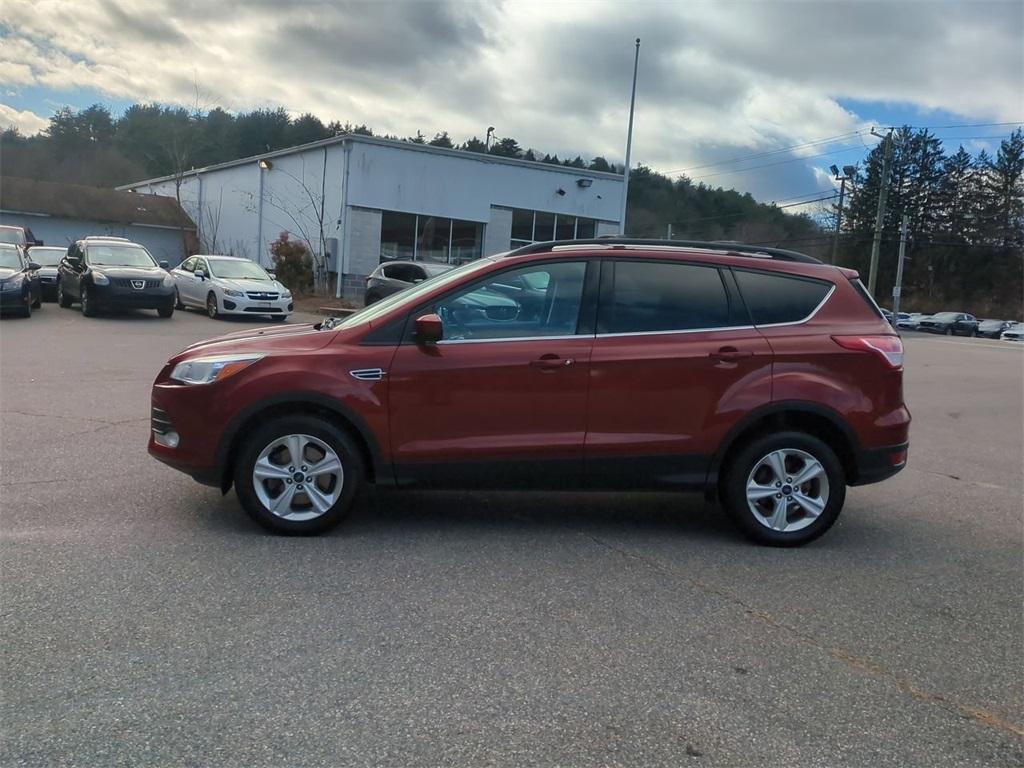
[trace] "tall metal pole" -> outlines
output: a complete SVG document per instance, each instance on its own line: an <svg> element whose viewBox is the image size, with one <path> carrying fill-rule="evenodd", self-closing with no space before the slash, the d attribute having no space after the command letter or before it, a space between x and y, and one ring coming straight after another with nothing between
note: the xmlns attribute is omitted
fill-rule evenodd
<svg viewBox="0 0 1024 768"><path fill-rule="evenodd" d="M898 316L900 309L903 273L906 245L908 230L908 214L903 214L901 223L900 240L898 256L896 279L892 294L893 298L893 310L894 322L898 322Z"/></svg>
<svg viewBox="0 0 1024 768"><path fill-rule="evenodd" d="M840 178L841 186L838 204L837 218L830 263L835 264L837 260L837 254L841 229L844 199L846 176Z"/></svg>
<svg viewBox="0 0 1024 768"><path fill-rule="evenodd" d="M874 235L872 245L869 273L868 290L874 298L876 289L879 254L883 228L886 203L888 191L888 179L894 147L892 137L892 128L884 138L884 150L878 203Z"/></svg>
<svg viewBox="0 0 1024 768"><path fill-rule="evenodd" d="M667 240L671 240L672 238L672 234L673 226L670 222L667 226L667 234L666 238Z"/></svg>
<svg viewBox="0 0 1024 768"><path fill-rule="evenodd" d="M635 56L630 107L625 158L624 179L622 195L620 222L620 234L626 234L626 215L630 169L631 144L632 140L635 102L640 39L638 37L635 42Z"/></svg>

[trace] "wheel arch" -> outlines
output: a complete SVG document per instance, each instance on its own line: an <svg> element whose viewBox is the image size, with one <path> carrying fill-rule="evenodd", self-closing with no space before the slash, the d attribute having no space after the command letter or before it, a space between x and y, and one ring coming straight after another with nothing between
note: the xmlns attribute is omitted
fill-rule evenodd
<svg viewBox="0 0 1024 768"><path fill-rule="evenodd" d="M235 416L226 427L217 449L217 463L221 489L225 494L231 487L234 463L241 445L247 435L266 420L280 416L312 415L328 421L349 434L361 452L369 483L387 483L391 471L381 460L378 442L362 418L338 401L317 393L297 392L278 395L258 402L248 407Z"/></svg>
<svg viewBox="0 0 1024 768"><path fill-rule="evenodd" d="M730 429L712 459L705 485L705 495L709 501L716 501L720 494L719 485L723 468L740 447L755 436L785 429L793 429L813 435L824 441L836 452L845 473L847 484L856 482L859 442L853 430L836 411L816 403L801 401L781 401L757 408L748 414Z"/></svg>

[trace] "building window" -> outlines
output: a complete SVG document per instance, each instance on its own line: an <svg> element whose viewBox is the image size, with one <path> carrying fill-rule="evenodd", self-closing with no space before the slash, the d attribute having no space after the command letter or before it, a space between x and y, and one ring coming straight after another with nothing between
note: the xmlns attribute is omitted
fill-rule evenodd
<svg viewBox="0 0 1024 768"><path fill-rule="evenodd" d="M515 248L535 242L558 240L589 239L595 236L596 224L595 220L570 215L520 209L513 209L512 229L510 247Z"/></svg>
<svg viewBox="0 0 1024 768"><path fill-rule="evenodd" d="M482 255L483 225L477 222L455 220L441 217L386 211L382 211L380 262L399 260L461 264L478 258Z"/></svg>

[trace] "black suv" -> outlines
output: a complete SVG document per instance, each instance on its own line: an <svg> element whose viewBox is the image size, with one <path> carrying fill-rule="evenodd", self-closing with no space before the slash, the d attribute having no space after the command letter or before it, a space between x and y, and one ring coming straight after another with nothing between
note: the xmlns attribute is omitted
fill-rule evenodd
<svg viewBox="0 0 1024 768"><path fill-rule="evenodd" d="M167 270L168 262L157 263L145 247L122 238L87 237L72 244L58 267L58 301L61 307L70 307L75 300L79 301L83 315L93 316L103 309L156 309L161 318L170 318L174 311L174 280Z"/></svg>

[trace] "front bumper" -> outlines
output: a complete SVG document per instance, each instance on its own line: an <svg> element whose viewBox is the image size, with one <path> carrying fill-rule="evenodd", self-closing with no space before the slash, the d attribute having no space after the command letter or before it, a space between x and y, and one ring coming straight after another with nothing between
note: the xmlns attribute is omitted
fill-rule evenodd
<svg viewBox="0 0 1024 768"><path fill-rule="evenodd" d="M264 299L253 299L246 296L240 297L224 295L220 301L220 311L225 314L240 315L289 315L293 310L294 306L292 297L268 300Z"/></svg>
<svg viewBox="0 0 1024 768"><path fill-rule="evenodd" d="M97 306L113 308L136 309L159 309L174 304L174 286L141 289L125 288L114 285L89 285L90 297Z"/></svg>

